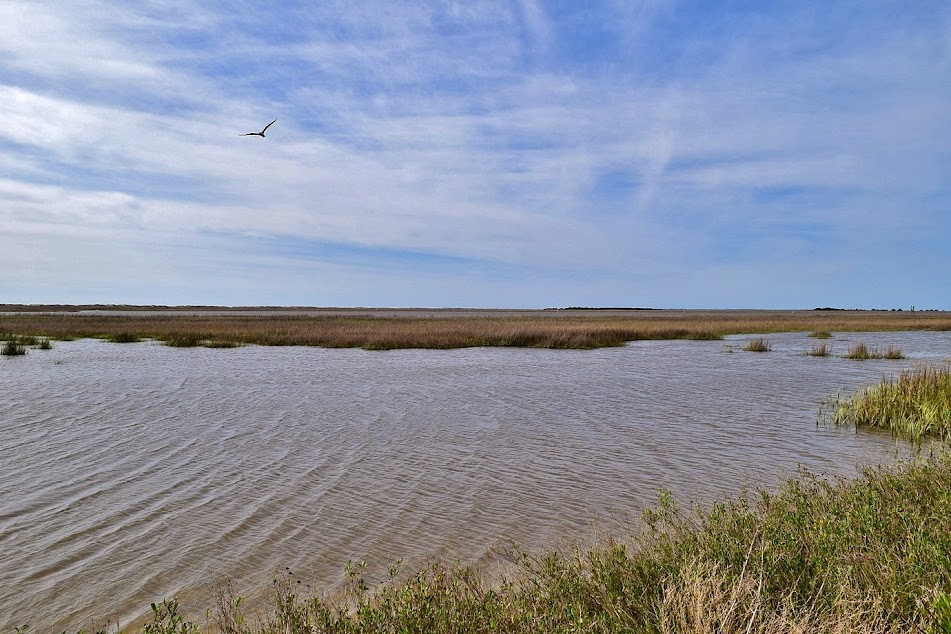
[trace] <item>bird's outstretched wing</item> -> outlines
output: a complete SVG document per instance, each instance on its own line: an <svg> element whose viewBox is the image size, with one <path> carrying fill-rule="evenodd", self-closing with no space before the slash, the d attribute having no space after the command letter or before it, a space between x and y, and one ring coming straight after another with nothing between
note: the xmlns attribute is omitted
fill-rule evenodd
<svg viewBox="0 0 951 634"><path fill-rule="evenodd" d="M276 122L276 119L267 124L260 132L255 132L249 133L239 134L239 136L258 136L265 137L265 133L268 128Z"/></svg>

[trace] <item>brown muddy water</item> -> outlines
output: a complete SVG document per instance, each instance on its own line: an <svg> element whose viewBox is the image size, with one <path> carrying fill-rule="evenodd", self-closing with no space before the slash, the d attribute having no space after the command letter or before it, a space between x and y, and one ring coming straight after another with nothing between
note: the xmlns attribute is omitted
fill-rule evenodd
<svg viewBox="0 0 951 634"><path fill-rule="evenodd" d="M434 557L493 566L500 547L514 542L534 551L569 540L586 540L602 529L620 534L663 487L683 503L705 502L740 492L745 485L774 485L802 465L819 473L853 475L861 465L892 461L904 448L885 434L816 427L819 402L840 390L845 394L919 361L951 358L951 333L840 334L825 342L839 355L860 339L872 346L899 345L910 359L857 361L804 356L816 342L802 333L770 335L771 353L743 352L748 335L715 342L660 341L589 351L494 349L368 351L310 348L175 349L150 343L54 342L55 349L0 360L0 632L28 623L36 633L123 624L142 616L150 602L177 594L195 619L211 606L210 583L230 577L245 596L265 592L275 571L288 568L313 591L334 591L347 561L368 560L368 580L383 579L389 564L402 557L404 570L417 570Z"/></svg>

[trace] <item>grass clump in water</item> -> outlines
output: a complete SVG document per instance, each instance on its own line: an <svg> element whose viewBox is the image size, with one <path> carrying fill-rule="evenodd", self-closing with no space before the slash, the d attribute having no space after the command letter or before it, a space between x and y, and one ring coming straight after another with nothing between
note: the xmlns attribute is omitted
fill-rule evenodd
<svg viewBox="0 0 951 634"><path fill-rule="evenodd" d="M766 339L762 337L750 340L745 347L744 350L752 352L767 352L771 350L770 342Z"/></svg>
<svg viewBox="0 0 951 634"><path fill-rule="evenodd" d="M872 358L872 352L864 342L858 342L856 345L852 346L843 358L859 360L864 360Z"/></svg>
<svg viewBox="0 0 951 634"><path fill-rule="evenodd" d="M26 354L26 346L18 339L14 337L6 340L0 351L0 355L7 356L17 356Z"/></svg>
<svg viewBox="0 0 951 634"><path fill-rule="evenodd" d="M891 360L899 360L905 358L903 351L899 348L895 346L887 346L882 354L883 358Z"/></svg>
<svg viewBox="0 0 951 634"><path fill-rule="evenodd" d="M856 360L883 359L897 360L906 358L903 352L899 347L893 346L887 346L884 351L873 347L868 347L865 343L860 341L854 346L849 349L848 353L843 356L843 358Z"/></svg>
<svg viewBox="0 0 951 634"><path fill-rule="evenodd" d="M808 336L812 338L821 339L828 339L832 337L831 333L827 331L812 331Z"/></svg>
<svg viewBox="0 0 951 634"><path fill-rule="evenodd" d="M935 437L951 439L951 363L940 367L925 365L900 372L897 379L885 379L877 386L867 388L844 400L835 400L825 414L836 425L848 425L889 430L893 435L917 442L926 437Z"/></svg>
<svg viewBox="0 0 951 634"><path fill-rule="evenodd" d="M830 356L831 352L830 348L824 343L813 346L811 350L806 353L810 356L817 357L826 357Z"/></svg>

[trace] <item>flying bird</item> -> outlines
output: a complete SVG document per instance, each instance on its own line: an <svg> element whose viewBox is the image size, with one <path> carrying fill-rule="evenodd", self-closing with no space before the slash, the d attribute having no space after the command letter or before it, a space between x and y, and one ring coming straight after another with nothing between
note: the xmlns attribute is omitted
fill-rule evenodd
<svg viewBox="0 0 951 634"><path fill-rule="evenodd" d="M260 132L254 132L242 134L238 136L260 136L265 139L265 133L268 128L277 120L275 119L264 127Z"/></svg>

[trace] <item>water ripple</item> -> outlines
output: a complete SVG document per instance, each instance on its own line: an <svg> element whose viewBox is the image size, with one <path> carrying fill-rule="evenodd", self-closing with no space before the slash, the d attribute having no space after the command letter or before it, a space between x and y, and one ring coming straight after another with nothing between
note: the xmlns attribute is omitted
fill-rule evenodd
<svg viewBox="0 0 951 634"><path fill-rule="evenodd" d="M748 484L774 484L801 464L821 473L852 474L860 464L893 459L897 447L889 436L815 427L818 402L839 390L847 393L921 359L941 360L951 355L948 333L870 333L845 335L828 342L838 354L860 338L872 346L899 345L912 360L898 362L805 357L814 342L802 334L771 335L772 353L740 353L747 336L720 342L636 342L622 348L588 351L496 349L373 352L308 348L173 349L146 343L121 345L90 341L59 342L54 349L0 362L0 393L10 396L0 418L0 631L29 622L36 631L60 631L135 618L148 603L177 593L194 615L209 607L208 583L227 576L248 596L266 590L272 572L289 565L311 588L338 588L346 560L367 560L370 578L384 579L388 565L400 557L409 571L438 556L493 565L497 545L515 542L534 549L588 536L600 521L624 521L667 488L686 504L736 493Z"/></svg>

